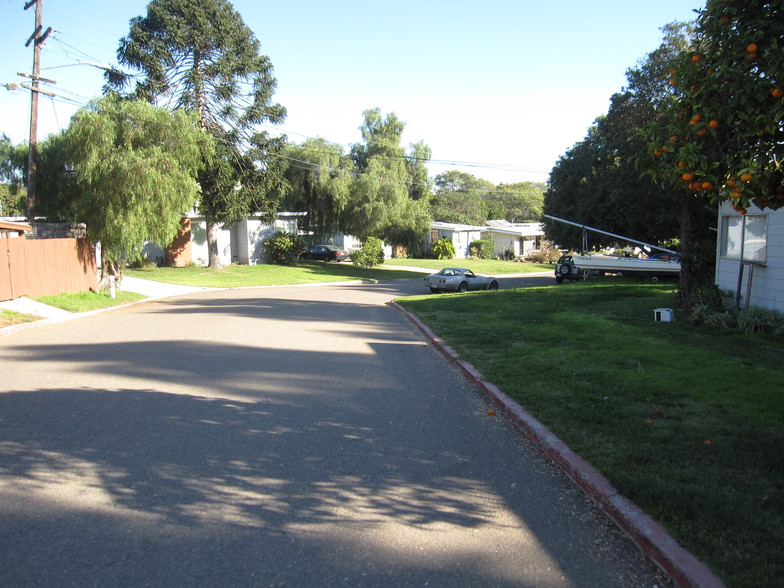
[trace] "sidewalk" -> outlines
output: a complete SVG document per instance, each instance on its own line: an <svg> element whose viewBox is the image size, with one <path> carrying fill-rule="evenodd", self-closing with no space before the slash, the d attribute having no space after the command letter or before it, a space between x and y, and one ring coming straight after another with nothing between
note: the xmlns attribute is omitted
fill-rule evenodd
<svg viewBox="0 0 784 588"><path fill-rule="evenodd" d="M0 301L0 308L23 314L39 317L47 320L20 324L0 329L0 332L8 332L12 329L16 330L69 319L114 308L110 307L84 313L74 313L44 304L26 297L21 297L13 300ZM124 291L137 293L146 296L146 300L151 300L200 291L213 290L218 288L183 286L124 276L122 285Z"/></svg>

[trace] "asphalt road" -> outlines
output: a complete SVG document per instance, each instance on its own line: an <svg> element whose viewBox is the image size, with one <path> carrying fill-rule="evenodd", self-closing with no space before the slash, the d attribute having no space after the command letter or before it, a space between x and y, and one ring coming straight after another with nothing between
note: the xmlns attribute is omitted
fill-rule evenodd
<svg viewBox="0 0 784 588"><path fill-rule="evenodd" d="M0 584L4 586L602 586L665 586L656 569L554 468L502 418L487 415L488 402L386 302L396 295L423 291L419 280L386 284L300 287L207 291L169 298L19 332L0 338Z"/></svg>

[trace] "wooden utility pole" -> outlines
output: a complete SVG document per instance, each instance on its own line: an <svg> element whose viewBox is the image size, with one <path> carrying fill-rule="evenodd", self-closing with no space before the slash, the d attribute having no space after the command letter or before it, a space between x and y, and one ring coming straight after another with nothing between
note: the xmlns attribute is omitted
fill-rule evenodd
<svg viewBox="0 0 784 588"><path fill-rule="evenodd" d="M23 8L27 10L35 4L35 27L34 31L26 43L27 48L32 42L34 54L31 94L31 108L28 166L27 199L26 209L28 221L32 223L35 219L36 191L35 184L37 164L37 138L38 106L40 71L40 56L41 46L52 30L50 26L42 35L42 10L43 0L29 0Z"/></svg>

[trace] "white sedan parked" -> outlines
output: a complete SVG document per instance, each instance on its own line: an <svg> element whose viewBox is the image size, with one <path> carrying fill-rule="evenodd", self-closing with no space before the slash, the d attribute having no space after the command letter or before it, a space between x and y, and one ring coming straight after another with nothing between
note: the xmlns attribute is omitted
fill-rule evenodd
<svg viewBox="0 0 784 588"><path fill-rule="evenodd" d="M437 273L429 275L424 278L425 285L430 288L431 292L440 292L444 291L463 292L474 290L494 290L498 289L498 282L494 277L477 274L466 268L449 267L441 270Z"/></svg>

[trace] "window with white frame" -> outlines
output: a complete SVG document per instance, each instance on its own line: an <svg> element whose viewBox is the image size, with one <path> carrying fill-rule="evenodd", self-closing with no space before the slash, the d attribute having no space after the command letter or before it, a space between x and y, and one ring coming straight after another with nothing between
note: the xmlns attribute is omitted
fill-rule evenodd
<svg viewBox="0 0 784 588"><path fill-rule="evenodd" d="M722 258L760 263L765 263L766 259L767 231L767 215L749 215L743 216L733 215L731 216L722 216L721 231L721 246L720 253Z"/></svg>

